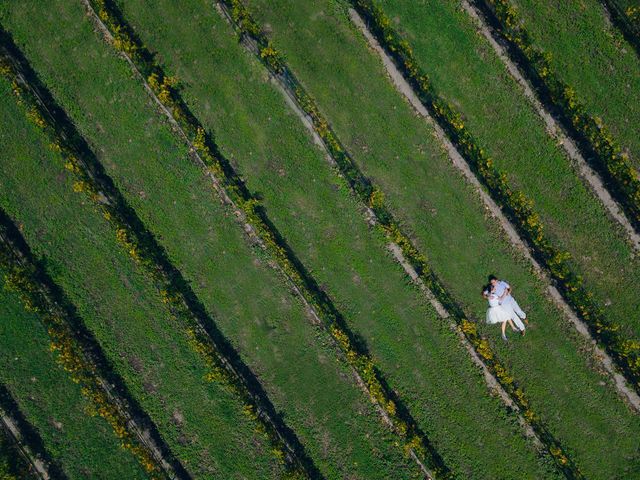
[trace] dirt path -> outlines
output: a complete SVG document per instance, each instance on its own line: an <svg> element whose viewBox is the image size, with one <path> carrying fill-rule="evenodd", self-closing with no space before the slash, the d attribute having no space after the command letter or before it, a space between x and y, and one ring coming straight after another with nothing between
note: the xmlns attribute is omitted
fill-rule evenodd
<svg viewBox="0 0 640 480"><path fill-rule="evenodd" d="M35 473L41 480L49 480L52 478L47 465L44 461L37 457L28 445L23 442L24 436L21 432L16 421L6 412L0 407L0 423L2 423L4 430L11 436L17 447L28 462L32 466Z"/></svg>
<svg viewBox="0 0 640 480"><path fill-rule="evenodd" d="M564 312L566 318L591 346L591 354L603 367L613 379L617 391L626 402L636 411L640 413L640 396L628 386L626 380L615 368L613 360L603 349L599 347L591 335L587 325L576 315L557 289L551 282L546 272L533 257L528 247L518 234L515 228L509 221L495 202L485 190L466 162L448 138L442 129L429 114L427 110L391 59L369 31L364 22L355 10L349 9L351 19L365 37L370 47L380 58L393 84L409 103L433 128L436 136L446 151L453 164L474 188L488 211L500 225L509 240L529 261L533 266L537 274L547 285L547 290L557 307Z"/></svg>
<svg viewBox="0 0 640 480"><path fill-rule="evenodd" d="M525 78L517 66L510 59L505 48L492 33L483 16L468 0L462 0L461 3L466 12L473 18L479 31L489 42L497 55L507 68L509 73L522 89L523 94L543 121L548 134L558 142L563 148L578 176L583 179L587 186L602 203L610 217L621 226L627 241L636 251L640 251L640 235L635 230L619 205L613 198L605 186L601 178L588 164L573 141L569 137L566 132L540 101L535 94L531 85Z"/></svg>

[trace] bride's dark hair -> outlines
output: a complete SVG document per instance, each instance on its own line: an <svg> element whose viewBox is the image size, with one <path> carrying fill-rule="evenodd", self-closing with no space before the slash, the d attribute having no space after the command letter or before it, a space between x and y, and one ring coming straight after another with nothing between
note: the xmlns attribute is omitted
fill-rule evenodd
<svg viewBox="0 0 640 480"><path fill-rule="evenodd" d="M488 294L490 294L492 285L489 283L490 284L483 285L481 291L481 295Z"/></svg>

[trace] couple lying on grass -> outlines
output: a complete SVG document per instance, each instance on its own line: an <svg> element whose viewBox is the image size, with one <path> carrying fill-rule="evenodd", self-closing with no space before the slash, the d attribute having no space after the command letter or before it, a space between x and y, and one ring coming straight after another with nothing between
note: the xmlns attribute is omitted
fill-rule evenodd
<svg viewBox="0 0 640 480"><path fill-rule="evenodd" d="M508 322L514 331L519 331L523 337L525 333L525 326L522 321L527 322L526 315L522 310L511 294L511 286L506 282L493 275L488 276L489 283L482 288L482 296L488 300L489 307L486 314L486 321L490 324L496 324L500 323L502 326L502 337L504 341L508 341L506 335L506 326Z"/></svg>

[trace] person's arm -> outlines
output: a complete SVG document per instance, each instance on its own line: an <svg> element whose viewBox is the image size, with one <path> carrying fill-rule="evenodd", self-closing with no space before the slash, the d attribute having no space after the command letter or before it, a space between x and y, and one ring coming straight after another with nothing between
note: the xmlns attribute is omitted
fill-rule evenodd
<svg viewBox="0 0 640 480"><path fill-rule="evenodd" d="M498 298L501 300L502 300L507 296L511 294L511 288L509 284L507 284L504 290L502 295Z"/></svg>

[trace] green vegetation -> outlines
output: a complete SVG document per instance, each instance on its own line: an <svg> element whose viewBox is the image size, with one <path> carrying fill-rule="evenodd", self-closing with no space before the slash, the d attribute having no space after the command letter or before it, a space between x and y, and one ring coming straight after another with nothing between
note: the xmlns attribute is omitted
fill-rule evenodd
<svg viewBox="0 0 640 480"><path fill-rule="evenodd" d="M350 16L355 7L435 119L526 242L561 293L640 392L640 307L635 298L639 261L622 232L581 179L463 7L444 0L315 0L182 0L55 0L45 7L36 0L0 3L0 142L0 272L8 289L0 294L0 402L21 419L29 448L46 460L54 478L180 478L399 479L634 478L640 471L638 412L606 372L589 339L579 335L524 252L514 246L473 185L455 166L431 125L411 108ZM639 143L632 128L640 60L629 44L635 5L623 0L572 0L554 8L537 0L470 0L479 8L546 104L559 118L635 225L640 225ZM486 303L478 293L489 272L508 279L530 319L527 334L500 341L498 328L483 322ZM0 478L24 477L33 468L0 433ZM148 434L159 451L142 439Z"/></svg>
<svg viewBox="0 0 640 480"><path fill-rule="evenodd" d="M609 389L600 384L579 353L582 341L567 335L568 329L559 311L552 307L544 286L531 275L526 261L513 253L512 248L500 235L498 226L486 221L482 204L440 151L430 131L393 89L377 59L369 52L363 39L354 34L345 10L330 2L286 7L278 3L249 2L259 14L271 32L274 46L282 51L296 74L318 102L323 112L364 173L381 187L395 216L402 220L422 252L427 254L436 273L474 319L484 307L479 303L478 288L488 272L495 270L518 287L516 294L533 319L532 335L525 337L526 348L493 345L531 401L532 407L573 455L574 460L587 477L591 471L609 472L609 468L626 468L626 463L596 454L595 446L610 436L606 431L620 422L606 419L611 414L635 431L633 417ZM600 440L581 436L586 421L603 435ZM608 397L607 407L612 409L606 413L593 395ZM589 440L594 441L594 448L588 447ZM323 38L321 44L313 39Z"/></svg>
<svg viewBox="0 0 640 480"><path fill-rule="evenodd" d="M167 127L159 119L125 65L92 32L88 21L73 27L75 19L82 19L82 9L63 5L51 22L37 15L20 25L27 30L36 24L39 31L54 36L60 31L60 14L67 18L65 32L78 37L56 43L55 50L45 37L24 47L48 84L77 123L90 142L100 144L99 157L143 220L162 240L172 261L179 265L208 310L214 312L222 330L235 342L259 374L275 404L286 414L288 424L294 425L304 444L314 455L314 460L332 477L345 475L351 471L361 471L364 478L379 475L409 476L406 462L387 438L387 430L377 423L375 411L354 383L350 373L326 357L334 354L304 316L301 306L290 295L265 261L253 255L231 213L212 197L209 179L180 152ZM81 93L94 91L97 82L109 77L118 96L115 109L109 94L104 97ZM80 36L82 44L94 47L71 62L69 52ZM47 67L46 62L57 62L66 57L69 71ZM322 418L323 426L308 423L310 418ZM97 52L103 52L99 63L91 58ZM90 113L90 120L84 115L74 116L76 112ZM119 141L135 135L135 142ZM101 129L97 131L91 122L99 122ZM266 348L254 349L250 345L262 345Z"/></svg>
<svg viewBox="0 0 640 480"><path fill-rule="evenodd" d="M15 119L10 123L3 123L1 131L5 154L1 167L0 205L16 220L35 255L46 257L48 270L56 283L68 293L69 299L103 348L106 357L123 379L133 398L155 423L162 437L185 468L194 474L218 472L258 471L267 478L274 467L259 435L253 434L251 421L243 415L240 404L232 393L203 380L209 372L189 346L184 335L178 335L159 294L151 288L147 279L135 270L133 263L117 242L115 233L81 193L74 193L74 179L64 170L62 158L48 147L45 136L25 120L24 106L18 106L11 95L4 95L2 102L3 115ZM216 441L222 435L227 440L223 443ZM3 92L10 88L3 80Z"/></svg>
<svg viewBox="0 0 640 480"><path fill-rule="evenodd" d="M635 388L640 388L640 342L629 338L629 331L623 331L620 324L603 315L602 309L593 298L593 294L586 288L581 275L577 273L570 254L559 248L557 243L545 232L544 223L530 198L521 190L514 188L507 174L494 166L494 161L476 141L458 109L441 97L419 65L408 42L400 37L391 26L391 22L383 11L367 1L359 1L358 7L367 20L372 22L375 33L401 67L403 73L417 91L422 101L462 154L482 182L528 242L537 258L549 272L572 307L589 326L593 335L604 345ZM557 209L559 204L551 205ZM534 175L540 174L535 170Z"/></svg>
<svg viewBox="0 0 640 480"><path fill-rule="evenodd" d="M411 287L407 287L401 270L383 249L382 239L376 231L369 232L355 201L327 167L321 153L313 150L309 141L298 119L290 114L279 92L264 84L261 66L229 37L230 29L213 9L203 12L198 2L182 2L179 6L165 1L157 7L164 15L148 15L147 7L137 2L122 3L125 18L148 47L153 48L167 70L187 85L182 92L192 113L212 130L220 148L242 175L249 188L258 192L269 215L296 253L338 305L350 329L366 341L383 374L443 456L445 463L458 476L510 476L508 463L493 458L489 464L475 445L491 442L496 445L522 442L502 413L495 414L500 404L483 398L485 388L457 339ZM529 465L533 476L551 474L540 470L531 454L518 460L522 466ZM479 398L471 402L465 396L472 388ZM454 372L455 381L445 380L444 371ZM489 432L486 419L490 414L495 419ZM415 365L411 373L402 367L407 364ZM192 58L205 58L205 62L191 62ZM440 359L437 365L428 356L436 356ZM454 412L446 406L454 399ZM448 448L447 444L457 444L456 449ZM211 41L220 48L210 49ZM272 138L279 138L277 143L268 142ZM323 239L320 246L315 239Z"/></svg>
<svg viewBox="0 0 640 480"><path fill-rule="evenodd" d="M252 17L251 12L239 1L232 1L224 13L230 17L241 36L248 36L257 46L251 49L278 81L287 94L294 99L299 109L305 112L311 120L313 128L353 192L369 210L378 226L388 240L398 248L415 273L443 306L490 373L498 381L505 392L518 407L527 424L532 428L548 453L553 456L559 469L569 476L574 477L580 476L577 469L567 456L562 447L532 409L530 403L509 372L497 357L487 341L478 331L477 327L467 319L461 307L431 269L427 258L419 251L392 214L381 190L362 174L320 111L316 103L309 95L288 67L285 61Z"/></svg>
<svg viewBox="0 0 640 480"><path fill-rule="evenodd" d="M66 168L75 175L74 192L85 192L100 210L103 216L114 227L117 241L122 245L136 263L144 267L152 279L170 313L171 319L182 327L193 350L202 356L210 371L206 376L206 380L219 382L239 396L244 404L242 412L257 422L257 427L270 439L275 456L287 466L293 476L305 475L304 454L294 444L297 440L287 437L286 427L276 420L276 413L252 374L238 357L237 353L220 333L207 312L194 295L179 271L171 264L164 251L127 203L108 177L83 138L79 135L64 112L57 106L51 95L40 83L15 48L9 45L9 76L13 78L14 93L20 100L28 105L27 116L33 123L44 130L52 140L51 148L61 154ZM61 357L67 356L65 349L73 334L65 332L57 342L56 348L62 350ZM82 370L84 361L80 358L73 360L67 368L71 371ZM125 421L116 421L114 427L117 433L123 429ZM152 469L148 458L140 454L147 469ZM96 382L82 374L77 381ZM91 391L90 396L103 396L102 392ZM18 268L18 276L23 272Z"/></svg>
<svg viewBox="0 0 640 480"><path fill-rule="evenodd" d="M624 370L634 385L640 383L640 343L628 341L637 338L640 326L630 315L638 308L634 295L626 289L628 285L635 285L637 265L632 247L627 245L619 228L607 216L604 208L576 176L568 160L547 136L541 121L527 104L515 82L511 79L487 43L475 32L471 20L445 2L433 2L429 9L385 1L385 8L400 20L415 51L415 62L428 72L431 79L430 89L439 92L464 115L444 114L454 126L452 136L481 178L515 221L576 311L590 324L595 337L601 340ZM467 82L454 82L460 71L464 71ZM613 299L611 288L623 292ZM611 298L615 305L602 311ZM447 105L433 109L447 111ZM507 176L503 178L499 171L505 171ZM592 291L595 295L595 303L590 297Z"/></svg>
<svg viewBox="0 0 640 480"><path fill-rule="evenodd" d="M98 416L91 416L92 406L81 393L81 386L72 382L69 374L65 373L50 346L50 340L45 329L36 314L26 312L16 294L2 289L0 293L0 316L3 320L0 326L0 380L11 392L21 411L38 432L51 454L62 466L64 474L69 478L99 478L105 470L120 478L146 478L144 471L132 454L122 448L108 423ZM7 273L0 271L3 277Z"/></svg>

